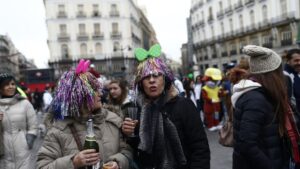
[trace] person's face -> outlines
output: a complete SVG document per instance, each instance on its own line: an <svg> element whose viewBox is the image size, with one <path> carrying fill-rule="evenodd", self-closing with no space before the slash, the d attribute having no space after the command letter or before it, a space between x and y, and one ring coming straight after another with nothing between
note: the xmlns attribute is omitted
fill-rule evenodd
<svg viewBox="0 0 300 169"><path fill-rule="evenodd" d="M294 70L295 71L298 73L300 73L300 54L296 53L295 52L292 56L291 60L288 61L288 63Z"/></svg>
<svg viewBox="0 0 300 169"><path fill-rule="evenodd" d="M13 96L15 94L16 90L16 85L14 80L12 80L0 90L1 95L6 96Z"/></svg>
<svg viewBox="0 0 300 169"><path fill-rule="evenodd" d="M110 95L113 99L117 99L121 96L122 92L122 90L118 84L117 83L113 83L108 86Z"/></svg>
<svg viewBox="0 0 300 169"><path fill-rule="evenodd" d="M102 106L101 97L101 93L100 92L96 92L94 96L94 108L92 109L96 110L101 108Z"/></svg>
<svg viewBox="0 0 300 169"><path fill-rule="evenodd" d="M144 78L142 81L143 88L146 95L151 99L156 99L161 95L164 90L165 83L164 78L165 77L161 74L153 74Z"/></svg>

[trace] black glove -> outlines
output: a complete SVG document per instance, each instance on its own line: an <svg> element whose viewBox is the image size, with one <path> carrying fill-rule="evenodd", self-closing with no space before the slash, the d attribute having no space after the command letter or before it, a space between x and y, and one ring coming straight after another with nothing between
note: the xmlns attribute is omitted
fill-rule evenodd
<svg viewBox="0 0 300 169"><path fill-rule="evenodd" d="M35 141L36 137L36 135L32 134L26 134L26 138L27 144L29 149L32 149L34 141Z"/></svg>

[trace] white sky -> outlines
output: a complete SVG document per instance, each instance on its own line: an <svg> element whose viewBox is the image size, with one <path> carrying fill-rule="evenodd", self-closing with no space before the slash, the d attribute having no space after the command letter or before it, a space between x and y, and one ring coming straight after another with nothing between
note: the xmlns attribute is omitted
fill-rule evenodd
<svg viewBox="0 0 300 169"><path fill-rule="evenodd" d="M49 58L49 50L47 44L47 33L45 19L45 12L43 0L2 0L0 7L0 34L9 35L16 48L28 58L33 58L39 68L45 68ZM190 0L139 0L139 4L145 6L147 10L147 15L149 20L152 24L156 32L158 39L162 46L163 51L168 55L166 56L179 61L181 54L180 50L182 43L187 43L186 19L189 14L190 4Z"/></svg>

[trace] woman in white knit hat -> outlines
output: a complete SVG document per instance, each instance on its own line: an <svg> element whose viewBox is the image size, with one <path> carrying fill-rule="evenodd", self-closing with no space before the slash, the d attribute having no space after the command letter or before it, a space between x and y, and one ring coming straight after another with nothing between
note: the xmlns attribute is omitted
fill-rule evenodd
<svg viewBox="0 0 300 169"><path fill-rule="evenodd" d="M283 149L283 138L285 130L285 110L287 110L287 96L280 56L271 50L260 46L249 45L244 47L243 52L244 54L249 56L250 60L250 73L248 77L242 80L233 87L232 103L234 108L234 141L233 164L233 169L283 169L288 168L288 164L289 160L286 155Z"/></svg>

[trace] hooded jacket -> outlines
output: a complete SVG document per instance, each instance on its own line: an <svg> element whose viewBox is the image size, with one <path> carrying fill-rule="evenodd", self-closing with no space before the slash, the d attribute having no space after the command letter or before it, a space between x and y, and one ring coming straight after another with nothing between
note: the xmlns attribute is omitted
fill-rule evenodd
<svg viewBox="0 0 300 169"><path fill-rule="evenodd" d="M232 102L234 109L234 116L233 127L234 141L233 164L233 169L286 169L286 162L289 162L285 158L283 151L283 143L279 133L278 119L275 119L274 105L268 97L266 93L259 83L254 82L250 80L242 80L237 84L233 88Z"/></svg>
<svg viewBox="0 0 300 169"><path fill-rule="evenodd" d="M3 145L4 155L0 157L0 168L7 169L14 169L16 168L21 169L25 169L32 168L31 160L32 154L32 150L30 150L26 141L26 134L30 134L37 135L37 121L36 114L30 102L17 94L11 98L4 98L0 99L0 111L4 112L3 119L0 123L2 128L0 136L4 138L2 140L0 137L0 142L3 141L2 145Z"/></svg>
<svg viewBox="0 0 300 169"><path fill-rule="evenodd" d="M68 125L72 123L74 126L80 139L83 145L85 139L86 133L86 123L87 119L81 119L83 118L77 120L73 119L67 119L60 121L55 122L52 127L48 132L46 136L43 144L38 154L37 164L39 169L69 169L74 168L73 164L72 159L79 151L76 142ZM97 112L93 119L94 119L94 130L97 141L99 145L99 152L103 163L110 161L117 161L120 168L124 169L128 169L128 162L127 157L132 158L131 149L121 138L121 133L119 129L123 120L116 114L105 109L101 109L101 111Z"/></svg>

